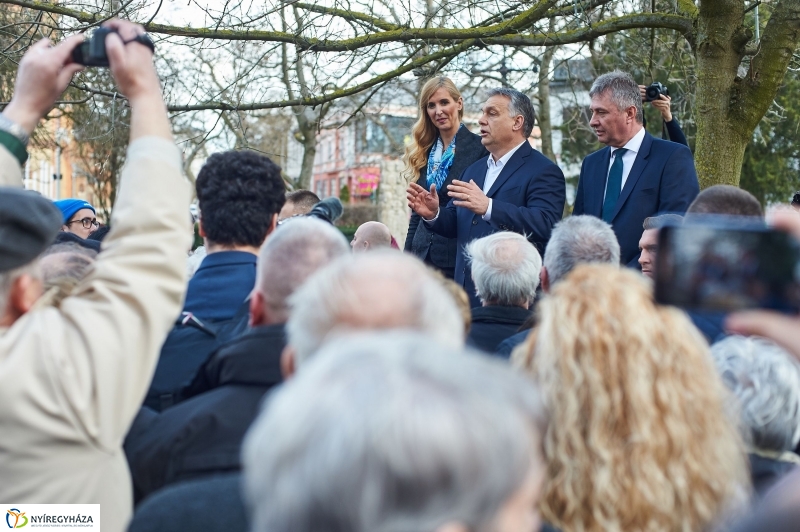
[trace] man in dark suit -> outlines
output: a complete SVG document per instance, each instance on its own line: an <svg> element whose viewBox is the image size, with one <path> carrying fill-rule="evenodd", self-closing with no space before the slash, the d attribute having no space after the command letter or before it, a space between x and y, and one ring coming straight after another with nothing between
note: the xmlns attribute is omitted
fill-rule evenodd
<svg viewBox="0 0 800 532"><path fill-rule="evenodd" d="M443 236L457 239L459 251L457 258L454 280L463 286L469 295L473 307L480 306L464 251L464 246L473 240L498 231L510 231L524 234L542 253L554 224L560 220L565 199L565 183L562 171L551 161L532 148L527 140L533 128L535 113L529 98L516 90L504 88L490 90L479 121L481 141L490 154L467 168L460 177L447 187L450 200L445 208L439 209L438 195L434 185L429 191L414 183L408 188L409 207L421 217L431 230Z"/></svg>
<svg viewBox="0 0 800 532"><path fill-rule="evenodd" d="M455 265L458 254L457 241L453 238L446 238L431 231L421 220L420 216L414 212L411 217L404 249L410 252L424 261L440 270L447 278L452 279L455 274ZM454 179L458 179L466 168L475 162L486 157L488 153L481 143L481 137L469 131L466 127L461 126L455 138L455 156L446 178L443 183L443 187L450 185ZM427 182L427 168L423 167L420 172L420 177L416 182L424 187ZM444 209L449 199L446 195L442 195L439 199L439 207Z"/></svg>
<svg viewBox="0 0 800 532"><path fill-rule="evenodd" d="M686 146L654 138L643 127L642 103L638 85L629 74L616 71L599 76L590 90L592 118L590 124L599 139L606 147L587 156L583 161L573 214L588 214L598 217L611 224L621 246L621 263L638 269L638 245L644 219L665 212L683 214L700 191L691 151Z"/></svg>

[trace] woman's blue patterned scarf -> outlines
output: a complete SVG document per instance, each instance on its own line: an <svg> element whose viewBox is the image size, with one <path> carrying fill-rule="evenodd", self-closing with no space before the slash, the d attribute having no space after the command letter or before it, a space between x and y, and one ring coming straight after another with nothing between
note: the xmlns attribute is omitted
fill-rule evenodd
<svg viewBox="0 0 800 532"><path fill-rule="evenodd" d="M428 159L427 168L427 184L429 189L432 184L435 184L437 191L440 191L443 184L447 177L453 162L455 153L456 135L449 144L443 151L441 158L438 164L433 160L438 147L443 144L440 135L430 152ZM459 127L463 127L462 123Z"/></svg>

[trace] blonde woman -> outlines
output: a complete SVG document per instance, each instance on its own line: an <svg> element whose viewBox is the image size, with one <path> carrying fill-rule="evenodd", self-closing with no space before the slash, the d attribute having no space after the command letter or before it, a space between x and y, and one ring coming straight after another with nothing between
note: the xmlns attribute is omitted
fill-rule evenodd
<svg viewBox="0 0 800 532"><path fill-rule="evenodd" d="M745 503L750 489L745 450L725 401L732 401L716 371L705 340L681 311L653 303L650 286L637 273L607 265L582 265L573 271L539 304L540 322L523 348L514 353L514 364L531 372L538 381L553 421L544 438L548 469L541 500L542 517L565 532L624 531L705 531Z"/></svg>
<svg viewBox="0 0 800 532"><path fill-rule="evenodd" d="M488 155L488 151L482 146L480 137L470 132L463 124L463 100L459 91L452 81L444 76L429 79L422 88L419 100L420 115L412 130L412 142L406 149L404 157L406 178L429 190L434 184L437 191L445 191L439 195L440 207L444 207L450 199L446 192L446 186L474 162ZM457 250L456 239L445 238L429 231L418 214L412 213L404 250L417 256L427 264L439 270L449 279L453 279Z"/></svg>

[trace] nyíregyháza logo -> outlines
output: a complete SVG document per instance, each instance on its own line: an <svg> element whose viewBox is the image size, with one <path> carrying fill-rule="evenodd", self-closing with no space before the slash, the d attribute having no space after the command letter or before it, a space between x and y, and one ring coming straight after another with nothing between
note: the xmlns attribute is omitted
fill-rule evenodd
<svg viewBox="0 0 800 532"><path fill-rule="evenodd" d="M6 518L6 522L9 528L15 529L16 528L21 528L25 527L28 523L28 519L24 512L16 508L12 508L7 511Z"/></svg>

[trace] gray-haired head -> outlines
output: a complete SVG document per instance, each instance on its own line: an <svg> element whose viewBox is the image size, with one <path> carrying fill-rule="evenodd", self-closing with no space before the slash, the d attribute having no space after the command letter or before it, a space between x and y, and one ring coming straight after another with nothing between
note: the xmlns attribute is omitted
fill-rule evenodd
<svg viewBox="0 0 800 532"><path fill-rule="evenodd" d="M716 366L724 381L737 397L739 401L741 421L746 431L745 440L750 441L755 448L772 451L787 451L795 448L800 440L800 370L796 361L785 351L767 340L751 337L731 336L714 344L711 349Z"/></svg>
<svg viewBox="0 0 800 532"><path fill-rule="evenodd" d="M648 217L643 221L643 230L661 229L663 227L667 225L680 225L683 220L683 216L675 214L663 214L658 216Z"/></svg>
<svg viewBox="0 0 800 532"><path fill-rule="evenodd" d="M269 236L260 250L255 290L263 297L265 310L273 323L285 322L288 317L288 298L316 271L339 257L349 253L349 246L343 234L330 224L318 219L307 217L290 218Z"/></svg>
<svg viewBox="0 0 800 532"><path fill-rule="evenodd" d="M446 523L457 523L474 532L496 530L494 520L507 501L527 482L536 482L543 472L540 438L546 423L537 389L527 378L491 358L439 345L428 336L405 332L350 336L326 345L312 363L272 396L248 433L242 449L245 492L254 532L316 532L320 530L358 532L434 531Z"/></svg>
<svg viewBox="0 0 800 532"><path fill-rule="evenodd" d="M619 111L623 111L633 106L636 108L636 121L641 124L643 123L642 99L638 85L631 75L625 72L617 70L600 76L595 80L589 92L590 98L608 93Z"/></svg>
<svg viewBox="0 0 800 532"><path fill-rule="evenodd" d="M556 283L572 271L577 265L587 263L596 263L619 264L620 258L620 248L617 238L610 225L599 218L587 215L579 215L566 218L555 225L545 250L544 263L550 285Z"/></svg>
<svg viewBox="0 0 800 532"><path fill-rule="evenodd" d="M499 232L472 241L466 246L465 252L471 264L472 277L480 300L487 305L518 306L528 306L533 302L539 282L542 264L542 260L536 248L520 234L509 232Z"/></svg>
<svg viewBox="0 0 800 532"><path fill-rule="evenodd" d="M524 120L523 131L525 139L531 136L535 122L535 111L532 103L529 97L523 93L514 89L504 87L491 89L487 93L487 99L493 96L503 96L509 99L508 109L511 117L522 116Z"/></svg>
<svg viewBox="0 0 800 532"><path fill-rule="evenodd" d="M430 275L423 263L411 256L391 251L379 250L371 253L355 254L340 258L315 274L290 298L291 314L287 326L288 343L294 350L296 364L300 366L333 336L348 332L374 330L408 329L426 332L442 344L461 347L464 341L464 329L463 322L453 298L438 281Z"/></svg>
<svg viewBox="0 0 800 532"><path fill-rule="evenodd" d="M67 242L52 245L45 251L39 260L42 278L45 289L49 289L63 279L67 279L77 282L83 279L88 273L90 268L94 263L97 255L96 251L86 248L75 243Z"/></svg>

